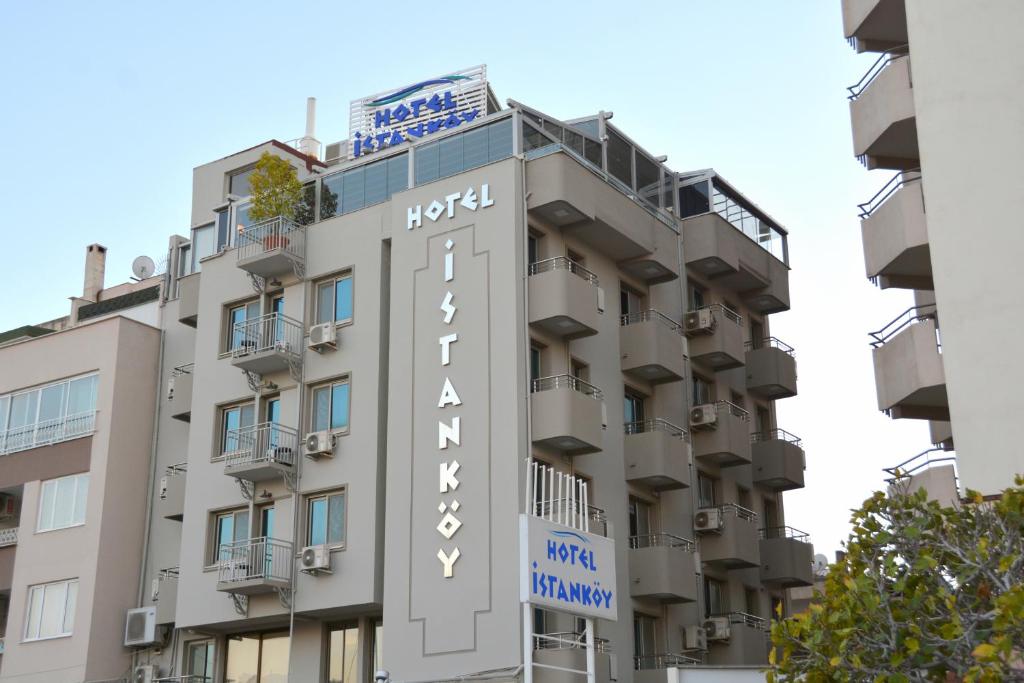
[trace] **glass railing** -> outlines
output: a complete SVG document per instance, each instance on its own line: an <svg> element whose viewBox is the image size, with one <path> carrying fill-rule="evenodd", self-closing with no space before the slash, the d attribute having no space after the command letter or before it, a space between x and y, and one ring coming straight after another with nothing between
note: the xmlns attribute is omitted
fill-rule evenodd
<svg viewBox="0 0 1024 683"><path fill-rule="evenodd" d="M713 187L713 203L712 210L770 254L783 263L788 265L788 258L785 234L769 223L762 220L752 212L716 187Z"/></svg>

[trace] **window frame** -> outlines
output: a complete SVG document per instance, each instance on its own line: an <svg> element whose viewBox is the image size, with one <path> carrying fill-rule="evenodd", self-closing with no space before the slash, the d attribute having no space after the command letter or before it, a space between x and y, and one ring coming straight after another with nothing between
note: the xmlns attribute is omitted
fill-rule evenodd
<svg viewBox="0 0 1024 683"><path fill-rule="evenodd" d="M240 310L244 313L244 317L237 322L243 322L250 319L249 310L251 306L256 305L256 318L261 315L262 308L260 298L256 298L233 302L224 306L223 342L221 347L223 355L229 355L239 347L234 344L233 333L234 324L237 323L233 319L233 313Z"/></svg>
<svg viewBox="0 0 1024 683"><path fill-rule="evenodd" d="M344 435L350 433L351 427L352 399L352 383L350 374L313 385L309 389L310 404L311 408L310 413L309 432L327 431L335 435ZM344 426L336 428L332 427L334 407L334 394L335 386L348 385L347 405ZM317 392L325 389L327 390L328 402L327 425L322 429L318 429L316 421L317 417L316 398Z"/></svg>
<svg viewBox="0 0 1024 683"><path fill-rule="evenodd" d="M25 620L22 635L22 642L32 642L70 637L74 634L74 620L77 615L77 602L79 582L79 578L72 578L30 585L27 592L25 611ZM46 596L46 587L64 585L63 604L60 621L62 631L53 635L41 635ZM33 593L37 590L41 591L38 619L34 636L29 635L32 624L33 602ZM70 587L75 585L74 598L70 609L72 622L69 629L67 625Z"/></svg>
<svg viewBox="0 0 1024 683"><path fill-rule="evenodd" d="M305 517L303 535L304 545L309 546L324 545L331 552L347 549L348 499L348 486L309 493L304 496L303 513ZM326 501L324 525L325 540L323 544L314 543L312 538L313 504L317 501ZM330 536L331 498L341 497L342 516L341 525L341 539L337 542L332 542Z"/></svg>
<svg viewBox="0 0 1024 683"><path fill-rule="evenodd" d="M90 472L84 472L45 480L40 482L35 533L45 533L84 526L86 521ZM59 481L74 480L74 490L71 508L72 523L60 526L53 526L57 511L57 494L59 490ZM52 500L51 526L43 528L43 507L46 495L45 486L53 484L54 492ZM82 505L82 514L81 521L75 521L75 515L79 507L78 497L81 490L81 483L84 479L85 483L85 499Z"/></svg>
<svg viewBox="0 0 1024 683"><path fill-rule="evenodd" d="M363 661L369 651L365 646L363 629L357 620L325 624L324 652L326 663L326 675L325 679L330 681L339 680L343 683L359 683L359 673L361 668L366 668L366 663ZM340 679L332 677L331 667L332 663L332 647L334 643L333 633L344 633L348 631L354 631L355 635L354 654L354 669L351 673L351 679L345 676L344 665L346 647L347 643L343 634L339 640L342 646L342 670Z"/></svg>
<svg viewBox="0 0 1024 683"><path fill-rule="evenodd" d="M186 674L186 681L188 676L201 678L205 682L212 683L215 677L216 671L217 644L215 638L208 638L189 641L184 644L184 661L182 669ZM193 658L193 651L201 647L207 651L204 668L208 665L209 669L203 672L198 672L194 670L195 661Z"/></svg>
<svg viewBox="0 0 1024 683"><path fill-rule="evenodd" d="M354 321L355 298L354 283L354 271L351 267L332 275L316 280L314 284L312 318L316 324L326 324L332 321L336 327L351 325ZM338 319L334 317L337 310L337 293L338 283L348 279L350 292L349 297L350 315L346 318ZM320 290L323 286L333 283L331 298L332 308L331 319L321 319L320 300Z"/></svg>
<svg viewBox="0 0 1024 683"><path fill-rule="evenodd" d="M217 568L220 563L220 548L228 543L221 542L219 535L220 531L220 520L229 516L233 517L232 524L232 543L252 538L252 516L249 506L238 507L215 510L209 513L209 521L206 568ZM247 522L243 525L238 525L238 516L244 514ZM245 528L244 535L240 537L237 531L241 528Z"/></svg>
<svg viewBox="0 0 1024 683"><path fill-rule="evenodd" d="M698 472L697 479L698 508L710 508L719 506L720 494L719 490L720 484L720 480L702 472ZM705 497L707 493L710 493L710 501ZM705 492L705 486L710 487Z"/></svg>
<svg viewBox="0 0 1024 683"><path fill-rule="evenodd" d="M239 414L237 430L257 424L257 417L258 409L251 399L222 405L217 407L218 419L218 430L214 447L214 452L211 458L211 462L216 462L225 458L230 451L226 450L228 429L227 422L228 414L233 411L238 410ZM243 411L247 407L251 412L251 423L243 424L242 419Z"/></svg>

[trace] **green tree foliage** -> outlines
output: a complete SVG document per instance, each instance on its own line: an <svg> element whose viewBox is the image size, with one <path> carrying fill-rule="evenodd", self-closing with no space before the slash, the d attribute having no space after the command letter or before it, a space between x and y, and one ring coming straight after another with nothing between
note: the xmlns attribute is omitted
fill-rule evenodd
<svg viewBox="0 0 1024 683"><path fill-rule="evenodd" d="M867 681L888 683L914 681L971 682L1024 681L1024 479L1020 478L996 500L983 500L979 494L969 491L967 503L948 508L928 499L923 489L910 495L904 488L887 495L877 491L853 516L846 557L829 568L824 590L808 611L773 625L770 681Z"/></svg>
<svg viewBox="0 0 1024 683"><path fill-rule="evenodd" d="M294 167L281 157L264 152L258 161L249 179L251 191L252 205L249 215L254 222L280 216L290 220L295 218L298 205L304 200L304 192Z"/></svg>

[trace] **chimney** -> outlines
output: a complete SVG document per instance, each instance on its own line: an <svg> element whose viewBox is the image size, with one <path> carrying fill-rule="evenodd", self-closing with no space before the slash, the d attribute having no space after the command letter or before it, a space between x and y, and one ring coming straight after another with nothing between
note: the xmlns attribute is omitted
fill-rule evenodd
<svg viewBox="0 0 1024 683"><path fill-rule="evenodd" d="M84 281L82 298L91 302L97 302L100 291L104 288L106 247L98 244L92 244L87 247Z"/></svg>
<svg viewBox="0 0 1024 683"><path fill-rule="evenodd" d="M299 147L299 151L314 158L319 158L319 143L316 139L315 134L316 104L316 97L307 97L306 125L304 137L300 140Z"/></svg>

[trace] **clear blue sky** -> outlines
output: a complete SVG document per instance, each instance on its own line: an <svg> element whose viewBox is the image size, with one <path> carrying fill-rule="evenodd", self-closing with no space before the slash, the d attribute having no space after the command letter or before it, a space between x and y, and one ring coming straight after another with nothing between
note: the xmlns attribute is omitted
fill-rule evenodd
<svg viewBox="0 0 1024 683"><path fill-rule="evenodd" d="M617 124L654 154L667 154L673 170L713 167L790 230L792 310L772 321L773 333L797 348L801 395L781 402L779 426L804 437L808 458L807 489L787 495L787 523L811 532L817 548L830 554L847 532L848 511L881 484L880 467L895 464L928 446L924 424L888 420L875 409L874 385L866 332L879 328L910 303L905 293L875 290L865 279L855 204L870 197L886 180L887 172L867 173L852 156L845 86L858 80L873 58L853 52L842 37L839 0L691 0L569 3L548 2L385 3L380 9L348 3L180 2L6 2L0 10L0 121L6 155L0 170L0 197L3 201L0 330L67 314L69 296L80 293L85 245L96 241L108 246L107 283L126 281L133 257L144 253L162 262L170 233L188 234L192 168L271 138L286 140L302 136L306 96L318 97L318 137L326 143L346 137L349 100L484 62L495 91L563 119L612 109Z"/></svg>

